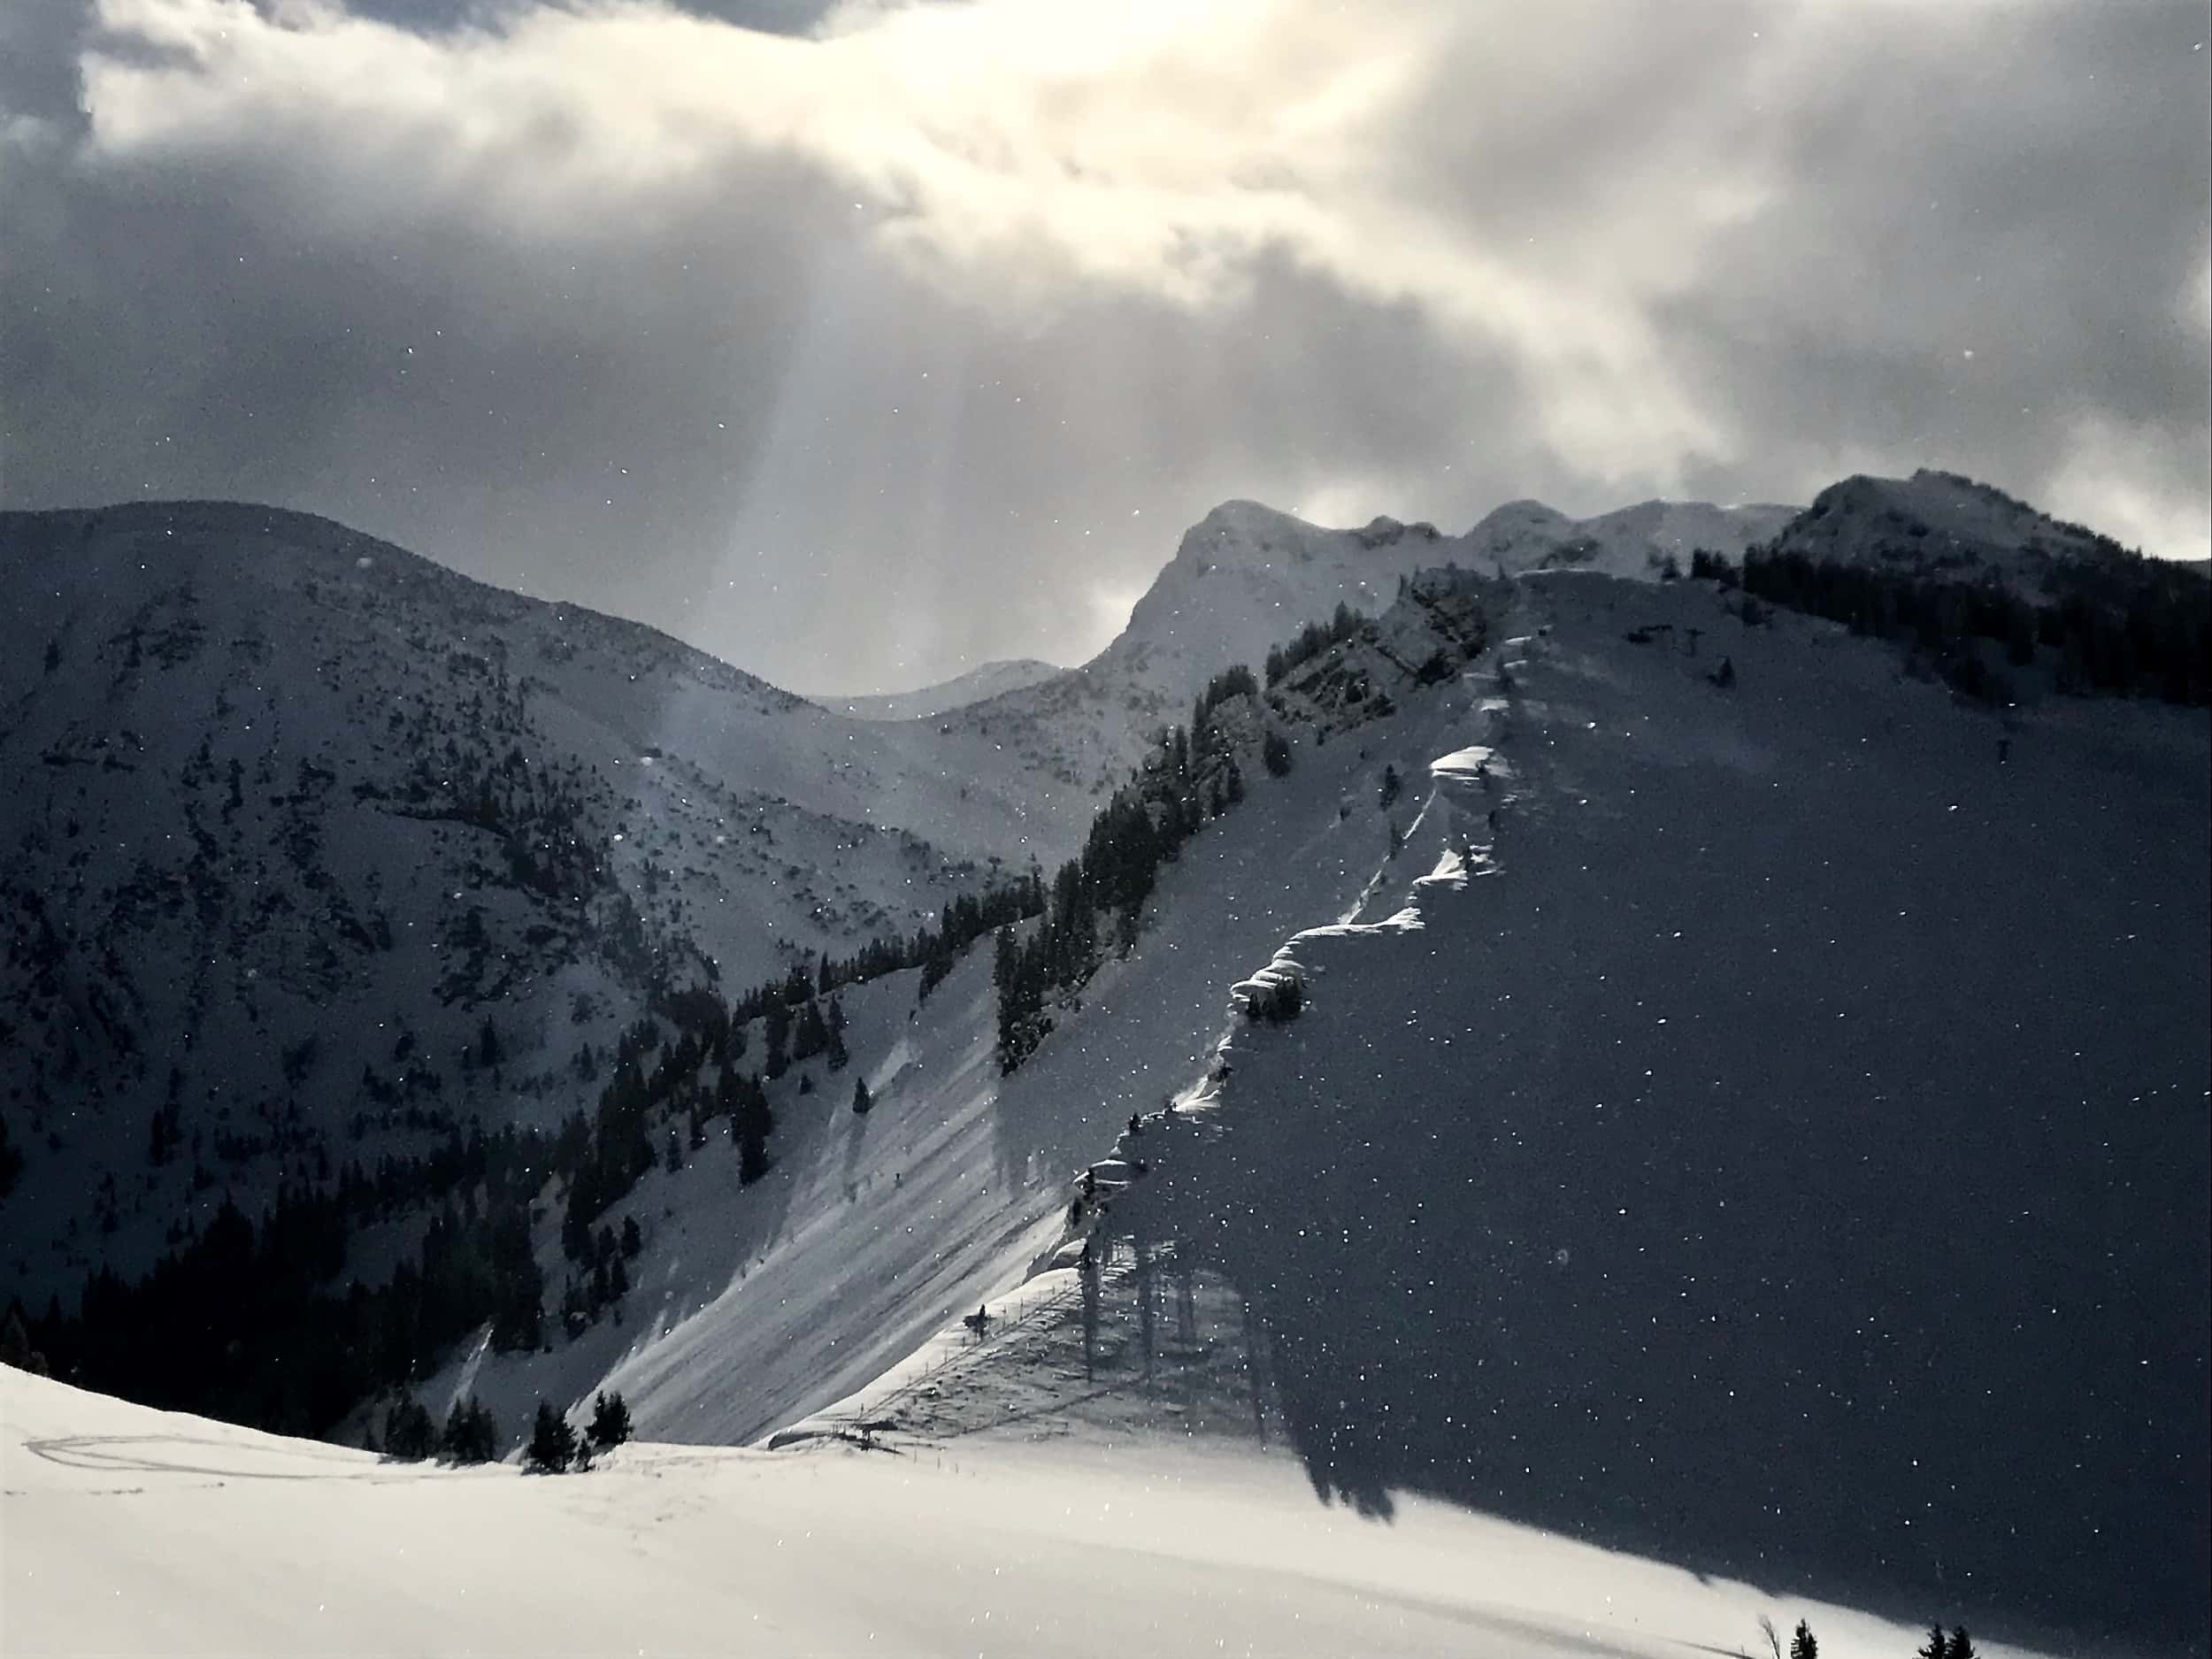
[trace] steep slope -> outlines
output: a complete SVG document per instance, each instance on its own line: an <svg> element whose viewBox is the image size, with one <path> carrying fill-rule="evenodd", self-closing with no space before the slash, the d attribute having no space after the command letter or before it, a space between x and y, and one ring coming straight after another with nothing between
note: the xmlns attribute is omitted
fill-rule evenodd
<svg viewBox="0 0 2212 1659"><path fill-rule="evenodd" d="M1563 572L1527 580L1528 610L1487 699L1432 749L1434 787L1405 858L1433 874L1292 939L1237 995L1295 980L1303 1009L1286 1025L1239 1022L1196 1108L1151 1119L1101 1168L1150 1170L1092 1213L1093 1283L1064 1272L1024 1293L1047 1312L1005 1333L1003 1366L941 1363L927 1385L859 1403L925 1438L964 1433L1007 1412L1045 1432L1072 1419L1125 1436L1208 1417L1287 1434L1319 1492L1380 1515L1420 1493L1709 1571L2089 1652L2202 1652L2208 1553L2208 1235L2212 740L2200 716L2153 705L2063 702L1997 726L1832 624L1793 618L1747 628L1703 582L1643 588Z"/></svg>
<svg viewBox="0 0 2212 1659"><path fill-rule="evenodd" d="M999 1074L990 952L978 949L921 1002L913 972L846 991L849 1071L805 1065L768 1086L779 1126L777 1167L756 1187L738 1189L736 1154L720 1124L679 1171L654 1171L608 1217L615 1229L634 1217L645 1242L621 1324L603 1323L549 1355L496 1354L482 1342L427 1383L423 1397L440 1413L471 1391L511 1418L538 1398L581 1399L603 1384L625 1391L644 1434L712 1444L746 1441L841 1395L888 1367L975 1299L1021 1277L1058 1239L1068 1181L1126 1118L1186 1084L1218 1033L1220 987L1229 969L1312 918L1354 907L1389 852L1394 814L1378 804L1386 770L1417 777L1440 703L1465 694L1422 672L1438 653L1461 662L1481 592L1471 580L1417 581L1404 602L1285 684L1286 728L1300 732L1288 776L1268 778L1257 754L1263 715L1244 697L1217 712L1218 724L1243 733L1248 797L1185 844L1126 959L1109 958L1052 1039L1012 1077ZM541 1256L554 1283L563 1272L552 1217L541 1233ZM864 1118L851 1111L854 1077L865 1079L873 1104Z"/></svg>
<svg viewBox="0 0 2212 1659"><path fill-rule="evenodd" d="M908 692L849 696L818 695L811 699L820 706L849 718L879 721L897 721L936 717L981 701L1034 685L1066 672L1056 664L1026 658L987 663L949 680Z"/></svg>
<svg viewBox="0 0 2212 1659"><path fill-rule="evenodd" d="M1022 842L1030 792L986 756L941 763L936 735L841 719L635 625L495 591L322 520L252 508L206 504L0 516L0 559L11 583L0 666L0 763L12 786L0 805L0 1104L33 1168L2 1210L9 1237L0 1295L73 1290L96 1261L138 1271L184 1214L232 1187L251 1203L353 1155L367 1162L457 1121L551 1123L575 1103L571 1064L636 1018L657 990L717 979L733 992L818 952L909 930Z"/></svg>

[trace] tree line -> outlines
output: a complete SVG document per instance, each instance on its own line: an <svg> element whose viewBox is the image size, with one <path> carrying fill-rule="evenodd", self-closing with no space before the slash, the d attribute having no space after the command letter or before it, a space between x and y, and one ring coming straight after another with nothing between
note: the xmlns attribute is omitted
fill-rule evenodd
<svg viewBox="0 0 2212 1659"><path fill-rule="evenodd" d="M104 1267L87 1280L74 1313L65 1313L57 1297L29 1328L56 1372L82 1386L156 1406L296 1434L324 1434L366 1395L411 1381L434 1354L488 1323L495 1347L526 1350L541 1343L542 1278L531 1247L528 1204L541 1181L547 1151L542 1137L511 1128L485 1138L476 1179L433 1213L419 1250L375 1288L356 1280L334 1292L354 1228L378 1215L375 1187L357 1174L332 1187L285 1187L257 1223L227 1195L209 1220L134 1283Z"/></svg>
<svg viewBox="0 0 2212 1659"><path fill-rule="evenodd" d="M2001 704L2014 698L2010 678L1989 662L1980 642L1993 642L2012 668L2026 668L2050 653L2055 686L2064 694L2149 696L2186 705L2212 703L2212 584L2195 572L2168 563L2116 552L2106 559L2071 561L2053 567L2047 599L2039 604L1997 583L1961 581L1908 569L1816 558L1800 552L1753 546L1739 568L1720 553L1694 551L1690 572L1778 605L1843 622L1855 634L1893 641L1930 657L1956 690L1978 701Z"/></svg>
<svg viewBox="0 0 2212 1659"><path fill-rule="evenodd" d="M1258 700L1259 684L1249 668L1239 664L1215 676L1195 700L1190 726L1171 727L1133 779L1117 791L1094 816L1082 852L1059 867L1049 887L1043 911L1024 939L1010 924L998 931L994 967L997 1011L997 1059L1002 1075L1018 1070L1055 1026L1055 1010L1068 1007L1101 964L1108 944L1124 954L1133 947L1161 865L1177 861L1183 844L1211 818L1220 817L1244 799L1246 788L1232 743L1214 718L1224 704L1239 696ZM1279 775L1290 768L1288 742L1270 726L1264 745L1269 768Z"/></svg>

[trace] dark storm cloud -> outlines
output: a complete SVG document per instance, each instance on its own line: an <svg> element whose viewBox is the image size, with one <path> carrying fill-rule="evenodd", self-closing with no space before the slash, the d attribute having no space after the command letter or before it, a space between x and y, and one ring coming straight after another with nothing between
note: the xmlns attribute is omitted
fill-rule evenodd
<svg viewBox="0 0 2212 1659"><path fill-rule="evenodd" d="M492 580L641 617L788 684L853 689L918 680L992 655L1081 656L1102 642L1191 518L1239 494L1343 521L1385 511L1459 526L1510 495L1591 511L1655 492L1793 499L1849 468L1963 467L2158 551L2202 556L2207 533L2207 93L2200 6L1747 4L1480 8L1386 0L1359 12L1265 0L1194 12L1140 0L1104 11L1006 0L823 11L801 0L577 12L380 0L354 12L213 0L105 0L96 26L62 4L12 15L0 71L0 483L11 505L188 494L269 499L337 516Z"/></svg>

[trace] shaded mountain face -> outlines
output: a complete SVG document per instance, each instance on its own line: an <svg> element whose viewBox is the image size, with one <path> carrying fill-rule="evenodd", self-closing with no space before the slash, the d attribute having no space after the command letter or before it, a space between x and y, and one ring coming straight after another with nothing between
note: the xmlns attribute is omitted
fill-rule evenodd
<svg viewBox="0 0 2212 1659"><path fill-rule="evenodd" d="M975 764L959 772L883 738L636 625L494 590L327 522L253 508L200 504L0 517L10 599L0 668L0 1106L31 1169L8 1205L10 1292L73 1287L95 1261L142 1265L176 1222L232 1189L257 1194L459 1121L546 1123L574 1106L574 1066L667 989L716 983L733 994L821 952L903 933L987 878L987 849L1020 845L1025 807Z"/></svg>
<svg viewBox="0 0 2212 1659"><path fill-rule="evenodd" d="M2047 687L2063 692L2148 695L2182 703L2212 703L2212 611L2201 578L2187 566L2146 557L2084 527L2054 519L1997 489L1951 474L1924 470L1905 480L1855 477L1831 488L1767 541L1747 549L1740 574L1747 593L1846 623L1855 632L1891 638L1968 696L2000 708L2038 695ZM1738 572L1702 565L1732 581Z"/></svg>
<svg viewBox="0 0 2212 1659"><path fill-rule="evenodd" d="M1770 550L1847 564L1873 565L1962 580L2001 582L2027 598L2055 595L2069 571L2122 565L2134 557L2108 537L2052 518L1995 488L1955 474L1923 468L1906 480L1856 475L1824 489L1804 512L1791 518L1769 542Z"/></svg>
<svg viewBox="0 0 2212 1659"><path fill-rule="evenodd" d="M2212 735L2200 711L2122 698L2051 698L2000 719L1903 668L1885 644L1788 611L1754 622L1714 583L1644 584L1560 571L1521 579L1507 639L1445 695L1325 747L1391 744L1419 815L1363 907L1314 920L1229 990L1240 1004L1292 981L1292 1015L1236 1020L1195 1110L1150 1119L1116 1149L1116 1174L1149 1164L1092 1225L1064 1364L1006 1348L1029 1434L1125 1394L1176 1404L1175 1432L1200 1417L1206 1378L1266 1379L1318 1491L1373 1514L1422 1493L1607 1546L1812 1594L1862 1596L1902 1620L1947 1604L1980 1632L2079 1652L2202 1652L2207 1583L2208 1075L2212 1067ZM1166 884L1165 904L1231 910L1235 892L1202 844ZM1200 1340L1189 1308L1210 1275L1235 1293ZM1419 773L1402 757L1414 733L1430 746Z"/></svg>

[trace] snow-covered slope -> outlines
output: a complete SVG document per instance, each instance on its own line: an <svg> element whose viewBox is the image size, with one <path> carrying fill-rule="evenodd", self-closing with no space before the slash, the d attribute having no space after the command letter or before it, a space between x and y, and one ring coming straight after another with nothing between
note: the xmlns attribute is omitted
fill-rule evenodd
<svg viewBox="0 0 2212 1659"><path fill-rule="evenodd" d="M469 1390L512 1417L539 1397L580 1398L605 1381L625 1391L646 1434L712 1444L749 1440L851 1390L895 1363L978 1296L1018 1278L1056 1241L1067 1181L1127 1117L1187 1083L1217 1033L1226 972L1310 920L1354 906L1388 851L1392 816L1376 804L1386 767L1416 777L1427 747L1422 726L1452 688L1420 686L1415 672L1439 650L1453 651L1452 608L1419 589L1371 631L1310 664L1285 706L1325 715L1352 674L1372 688L1364 703L1331 715L1327 741L1304 729L1290 777L1271 780L1252 754L1248 799L1187 845L1130 958L1109 963L1082 994L1083 1011L1011 1078L999 1076L989 950L977 949L918 1007L916 972L899 973L844 993L853 1064L874 1099L864 1118L851 1112L852 1078L804 1066L769 1087L778 1120L777 1166L758 1186L740 1191L724 1125L680 1172L649 1171L610 1220L638 1219L646 1243L623 1325L603 1324L549 1356L500 1356L480 1346L433 1379L424 1396L439 1413ZM549 1218L541 1250L555 1283L563 1271ZM1380 700L1396 697L1398 716L1363 718ZM1220 717L1255 726L1249 709L1240 706Z"/></svg>
<svg viewBox="0 0 2212 1659"><path fill-rule="evenodd" d="M1795 616L1750 628L1709 588L1554 572L1484 601L1524 639L1461 675L1428 672L1449 619L1430 588L1220 718L1249 742L1267 720L1290 733L1293 765L1184 846L1128 958L1108 963L1020 1072L997 1076L987 953L975 951L923 1002L911 972L848 990L849 1073L803 1067L774 1086L777 1167L741 1193L723 1126L611 1210L646 1236L623 1313L544 1355L461 1354L421 1391L434 1412L474 1391L513 1429L533 1402L623 1388L649 1439L746 1441L852 1396L901 1425L901 1460L648 1453L614 1473L713 1524L728 1505L858 1540L806 1588L910 1546L931 1574L979 1581L987 1570L948 1543L998 1506L1066 1510L1071 1483L1244 1615L1226 1628L1168 1594L1132 1596L1157 1646L1246 1633L1286 1650L1654 1652L1755 1647L1756 1610L1787 1626L1801 1595L1876 1607L1890 1624L1816 1611L1828 1652L1907 1653L1903 1626L1938 1611L1992 1632L2085 1631L2085 1651L2201 1651L2205 1520L2207 964L2211 746L2200 715L2070 699L1993 722L1902 673L1886 649ZM1226 655L1248 659L1364 585L1386 605L1405 571L1455 557L1458 544L1384 526L1370 546L1239 508L1222 513L1119 649L1118 702L1073 698L1102 765L1118 709L1182 717L1213 590L1302 612ZM1222 1540L1298 1535L1362 1563L1440 1543L1455 1576L1410 1613L1362 1578L1340 1624L1280 1586L1244 1590ZM1396 1525L1281 1502L1217 1504L1225 1432L1169 1467L1144 1449L1249 1399L1253 1440L1284 1436L1315 1486ZM1759 1584L1779 1601L1668 1572L1666 1598L1565 1571L1444 1503ZM949 742L987 754L1047 724L1015 709L1064 679L964 711ZM1300 1018L1221 1038L1233 986L1296 978L1308 990ZM1010 1486L967 1509L920 1475L924 1459L1009 1463ZM1052 1566L1006 1645L1080 1647L1032 1608L1091 1604ZM744 1604L832 1651L853 1636L755 1586ZM951 1633L893 1623L870 1592L863 1618L922 1652L976 1636L972 1599ZM537 1246L557 1281L559 1194L549 1194ZM879 1467L910 1471L900 1495L838 1484ZM547 1546L573 1582L601 1534ZM466 1513L477 1533L534 1524L497 1504ZM1087 1166L1110 1200L1070 1220ZM981 1301L997 1312L979 1340L953 1323ZM631 1526L628 1496L574 1501ZM837 1502L777 1509L782 1481ZM691 1603L657 1578L640 1586L681 1617ZM1005 745L1007 776L1056 764ZM50 1504L57 1539L97 1525ZM1120 1134L1173 1094L1187 1110ZM1101 1286L1068 1264L1087 1236Z"/></svg>
<svg viewBox="0 0 2212 1659"><path fill-rule="evenodd" d="M964 1432L1010 1401L1024 1422L1118 1421L1115 1396L1175 1402L1193 1418L1240 1387L1279 1416L1320 1491L1383 1514L1416 1492L1712 1571L2093 1652L2202 1652L2208 1555L2208 1237L2212 738L2200 712L2068 700L2000 724L1903 675L1885 649L1804 618L1747 628L1704 583L1639 587L1565 572L1528 580L1522 638L1475 709L1430 737L1434 785L1398 875L1348 922L1315 926L1245 965L1304 987L1304 1011L1287 1025L1240 1025L1221 1058L1226 1084L1100 1156L1151 1167L1094 1215L1088 1241L1106 1283L1033 1283L1042 1321L1017 1317L971 1410L958 1367L862 1409L926 1436Z"/></svg>
<svg viewBox="0 0 2212 1659"><path fill-rule="evenodd" d="M1390 717L1327 697L1361 666L1420 657L1410 636L1323 657L1284 682L1295 764L1194 840L1163 877L1148 930L1019 1073L995 1076L987 970L972 958L915 1014L895 979L856 997L855 1056L878 1102L863 1120L836 1094L779 1097L794 1127L772 1203L728 1197L726 1146L639 1187L652 1270L622 1332L602 1330L550 1361L473 1357L426 1391L434 1410L473 1386L503 1412L619 1386L655 1437L744 1440L860 1388L851 1413L932 1439L1001 1419L1148 1435L1169 1400L1205 1416L1205 1384L1251 1375L1321 1491L1384 1513L1424 1493L1658 1557L1833 1599L2116 1650L2191 1651L2204 1560L2207 1001L2212 748L2200 718L2162 707L2065 701L1997 723L1903 673L1886 649L1803 618L1748 628L1707 584L1638 585L1565 572L1524 580L1523 641L1468 679L1392 683ZM1068 1210L1088 1165L1112 1196L1090 1240L1114 1271L1160 1265L1157 1302L1085 1302ZM1225 998L1295 934L1270 972L1309 987L1305 1014L1284 1029L1240 1025L1217 1087ZM1110 1351L1142 1403L1119 1413L1098 1380ZM1174 1093L1187 1108L1132 1140L1118 1126ZM1002 1342L1015 1379L948 1363ZM1002 1321L979 1343L953 1321L981 1301ZM918 1348L923 1370L860 1386ZM1417 786L1384 808L1386 767Z"/></svg>
<svg viewBox="0 0 2212 1659"><path fill-rule="evenodd" d="M1832 1659L1889 1659L1910 1650L1910 1632L1862 1614L1790 1601L1425 1502L1410 1502L1387 1530L1316 1505L1290 1466L1157 1446L1101 1457L1098 1446L964 1445L954 1454L889 1457L835 1448L794 1455L631 1444L585 1474L532 1479L508 1466L447 1471L127 1405L0 1367L0 1649L11 1654L305 1655L346 1654L736 1652L856 1659L861 1655L1371 1655L1476 1659L1672 1659L1688 1646L1730 1653L1758 1640L1755 1619L1809 1617Z"/></svg>
<svg viewBox="0 0 2212 1659"><path fill-rule="evenodd" d="M33 1168L0 1214L26 1248L5 1251L0 1294L72 1291L101 1259L135 1273L163 1244L188 1194L234 1187L249 1203L350 1153L373 1163L382 1143L336 1137L357 1113L551 1122L589 1096L567 1067L639 1014L651 987L712 976L734 993L815 953L907 931L1022 848L1034 791L988 754L947 763L935 731L842 719L636 625L496 591L323 520L247 507L201 504L0 516L0 562L10 592L0 642L0 1106ZM472 1071L459 1057L491 1020L505 1064ZM149 1167L149 1120L173 1111L175 1156Z"/></svg>
<svg viewBox="0 0 2212 1659"><path fill-rule="evenodd" d="M1058 666L1033 658L988 662L948 680L902 693L846 696L819 695L811 699L821 706L850 718L880 721L896 721L935 717L1008 692L1023 689L1065 672Z"/></svg>

